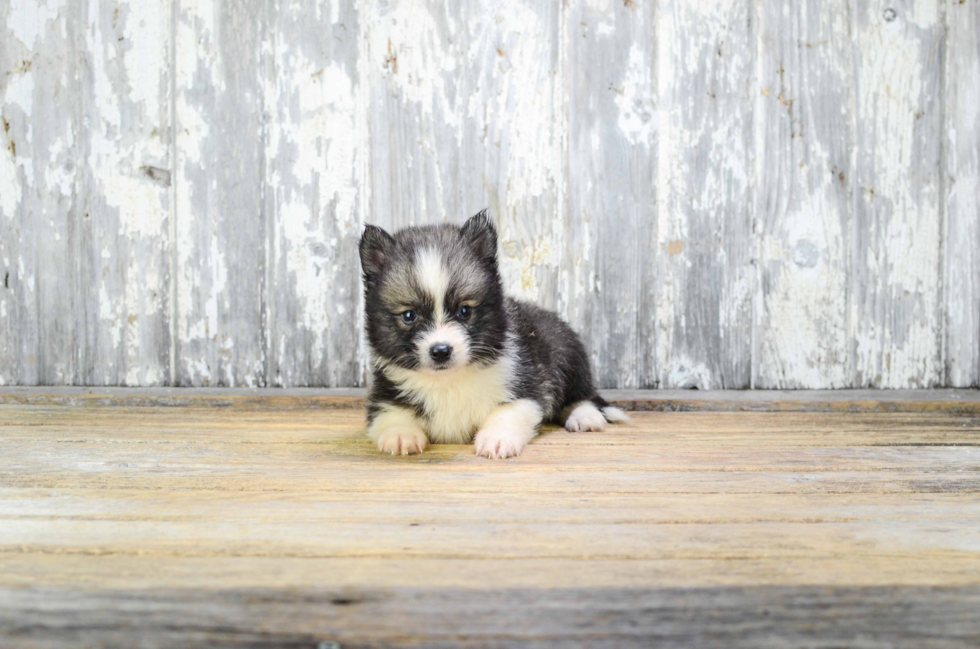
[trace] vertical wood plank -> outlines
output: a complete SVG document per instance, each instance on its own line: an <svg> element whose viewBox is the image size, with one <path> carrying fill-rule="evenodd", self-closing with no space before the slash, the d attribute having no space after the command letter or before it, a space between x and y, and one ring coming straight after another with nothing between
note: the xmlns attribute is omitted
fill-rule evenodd
<svg viewBox="0 0 980 649"><path fill-rule="evenodd" d="M940 152L940 78L942 23L936 2L925 0L859 0L855 5L856 135L852 285L852 335L855 347L855 387L921 388L938 386L943 382L940 249L941 239L939 156Z"/></svg>
<svg viewBox="0 0 980 649"><path fill-rule="evenodd" d="M947 220L945 262L945 310L947 373L946 379L950 387L980 386L980 0L950 0L946 5L946 23L945 72L943 92L945 122L943 126L945 164L945 204Z"/></svg>
<svg viewBox="0 0 980 649"><path fill-rule="evenodd" d="M81 124L78 140L79 160L76 292L78 296L73 317L77 323L75 383L90 385L163 385L170 380L170 237L170 85L171 3L166 1L145 3L107 0L80 1L75 19L83 28L78 36L79 68L78 100L81 104Z"/></svg>
<svg viewBox="0 0 980 649"><path fill-rule="evenodd" d="M658 61L657 263L656 343L645 352L658 360L659 387L713 389L750 387L753 288L754 284L751 186L752 180L752 103L757 89L754 76L754 41L749 0L722 0L700 3L666 0L660 4L657 23Z"/></svg>
<svg viewBox="0 0 980 649"><path fill-rule="evenodd" d="M262 47L268 12L265 0L174 0L178 2L176 45L176 242L176 377L178 385L265 386L266 362L263 307L266 284L266 249L267 225L263 202L265 135Z"/></svg>
<svg viewBox="0 0 980 649"><path fill-rule="evenodd" d="M267 81L266 111L271 120L267 152L266 189L272 222L269 243L272 257L270 289L267 299L270 364L268 381L272 385L303 386L347 386L362 383L359 311L360 273L357 246L363 220L358 174L361 134L357 117L359 17L355 4L336 0L305 0L290 2L276 1L272 13L271 45L274 59Z"/></svg>
<svg viewBox="0 0 980 649"><path fill-rule="evenodd" d="M849 203L852 94L852 69L849 0L765 0L757 5L759 87L756 91L756 191L759 268L756 365L754 369L754 388L848 388L853 381L848 326Z"/></svg>
<svg viewBox="0 0 980 649"><path fill-rule="evenodd" d="M76 323L72 317L74 209L78 96L75 91L75 66L73 42L76 30L67 1L0 0L0 195L0 384L65 384L74 380L73 353Z"/></svg>
<svg viewBox="0 0 980 649"><path fill-rule="evenodd" d="M367 66L371 100L371 209L368 221L391 230L409 226L458 220L464 218L456 196L463 189L456 186L460 135L457 84L462 64L459 13L456 3L426 2L422 0L367 0Z"/></svg>
<svg viewBox="0 0 980 649"><path fill-rule="evenodd" d="M568 101L568 167L566 233L562 293L569 322L580 333L591 356L597 384L609 388L632 388L651 373L645 356L640 354L641 340L648 340L654 330L646 324L653 301L648 298L642 267L656 257L656 111L653 32L656 6L651 2L606 2L575 2L569 7L565 33L567 58L564 68Z"/></svg>
<svg viewBox="0 0 980 649"><path fill-rule="evenodd" d="M566 297L560 294L560 269L563 263L564 235L563 211L565 172L563 139L566 131L560 57L561 13L565 4L548 0L507 0L503 2L471 0L458 4L462 66L459 71L460 164L453 179L459 188L465 188L459 201L464 212L475 212L474 207L489 206L497 218L500 234L501 271L508 294L527 299L548 308L564 311Z"/></svg>
<svg viewBox="0 0 980 649"><path fill-rule="evenodd" d="M367 220L389 228L444 221L460 222L486 206L492 209L500 228L502 273L509 293L556 307L563 232L560 207L563 162L561 147L562 126L558 69L560 3L544 0L511 0L500 3L478 0L453 3L372 0L369 4L369 81L372 94L371 127L371 213Z"/></svg>

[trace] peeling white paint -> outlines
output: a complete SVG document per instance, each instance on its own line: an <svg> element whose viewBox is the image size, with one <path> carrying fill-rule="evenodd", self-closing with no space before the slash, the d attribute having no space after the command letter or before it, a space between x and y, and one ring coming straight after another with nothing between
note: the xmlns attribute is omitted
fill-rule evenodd
<svg viewBox="0 0 980 649"><path fill-rule="evenodd" d="M938 0L917 0L911 3L912 12L907 16L908 22L922 29L930 29L936 24L939 17L939 11Z"/></svg>
<svg viewBox="0 0 980 649"><path fill-rule="evenodd" d="M206 327L205 334L208 339L216 339L220 333L219 318L219 300L226 289L228 272L224 252L220 246L216 235L212 235L210 239L209 263L210 275L209 291L204 305L203 312ZM222 303L221 307L228 306Z"/></svg>
<svg viewBox="0 0 980 649"><path fill-rule="evenodd" d="M941 225L939 210L938 148L930 125L938 124L939 106L933 93L939 79L933 46L937 38L936 10L923 3L924 10L917 12L914 26L898 13L890 21L886 2L868 0L858 8L861 27L857 35L859 57L855 68L858 79L857 110L858 127L867 146L857 152L857 217L875 225L863 235L862 263L870 281L865 301L860 301L861 292L854 292L852 310L857 318L855 350L859 384L880 387L930 387L941 383L942 359L939 312L942 283L940 277ZM869 324L862 316L876 318Z"/></svg>
<svg viewBox="0 0 980 649"><path fill-rule="evenodd" d="M501 113L506 112L511 164L505 205L509 208L516 207L528 199L542 196L551 190L559 173L557 156L542 155L542 152L553 151L556 144L551 122L551 105L554 81L549 78L542 79L540 67L529 63L548 60L549 54L545 48L549 42L548 27L537 14L520 2L506 2L495 10L498 19L506 17L500 28L508 32L520 30L522 37L505 57L516 62L512 67L496 66L492 68L494 78L507 74L507 82L497 84L498 94L494 99ZM474 43L470 51L471 56L475 55L474 47L480 47Z"/></svg>
<svg viewBox="0 0 980 649"><path fill-rule="evenodd" d="M4 103L17 106L24 112L25 116L30 117L32 113L33 107L35 84L34 74L30 71L19 72L15 71L7 75L6 85L6 89L4 93Z"/></svg>
<svg viewBox="0 0 980 649"><path fill-rule="evenodd" d="M72 138L68 136L67 141L58 138L52 142L48 150L48 160L56 162L45 170L45 181L48 187L56 189L61 196L69 196L73 194L74 190L75 175L69 167L64 164L58 164L70 159L71 155L70 149L73 145ZM55 237L61 234L56 232Z"/></svg>
<svg viewBox="0 0 980 649"><path fill-rule="evenodd" d="M159 383L167 373L168 355L161 332L169 319L164 309L169 281L165 276L167 261L163 253L169 249L169 150L165 142L170 113L164 100L169 93L170 2L111 7L96 2L88 4L87 28L79 32L87 62L81 80L86 93L87 127L78 134L85 154L83 165L84 173L86 228L99 252L101 277L84 298L98 315L97 321L86 321L88 355L97 360L90 371L94 381L106 384L142 385ZM62 180L69 185L76 179L66 166ZM66 145L58 140L54 146L62 149Z"/></svg>
<svg viewBox="0 0 980 649"><path fill-rule="evenodd" d="M127 90L126 95L129 102L141 106L148 112L145 118L152 121L158 119L156 112L161 94L161 80L165 80L167 68L163 62L168 61L168 45L170 21L170 0L156 0L158 2L134 4L129 7L122 35L124 45L123 52L123 62L126 73Z"/></svg>
<svg viewBox="0 0 980 649"><path fill-rule="evenodd" d="M679 358L700 358L710 369L710 383L717 388L748 387L750 379L751 295L751 223L749 215L751 156L747 147L751 124L748 93L753 61L748 15L749 4L741 0L722 1L661 6L657 29L658 146L657 191L658 221L657 225L656 352L661 387L677 387Z"/></svg>
<svg viewBox="0 0 980 649"><path fill-rule="evenodd" d="M99 290L99 301L100 311L99 313L102 325L107 329L111 338L113 348L119 348L122 340L123 319L118 311L122 304L112 299L109 294L104 283L101 283Z"/></svg>
<svg viewBox="0 0 980 649"><path fill-rule="evenodd" d="M365 133L358 114L359 72L355 57L347 57L349 47L357 45L358 27L349 8L335 5L314 23L309 20L309 3L296 2L280 13L275 41L269 46L269 54L276 62L277 78L270 79L265 90L265 106L270 119L266 150L268 183L275 189L271 260L274 299L269 300L267 336L270 363L279 369L267 379L273 384L318 383L333 385L349 383L346 356L358 354L357 337L360 333L351 326L351 316L337 316L354 310L359 299L359 269L351 263L362 224L359 150ZM325 38L331 47L310 46Z"/></svg>
<svg viewBox="0 0 980 649"><path fill-rule="evenodd" d="M616 90L615 102L620 111L618 122L620 128L631 144L648 144L655 122L654 118L656 109L652 97L649 93L651 74L649 57L635 42L630 49L629 58L621 88Z"/></svg>
<svg viewBox="0 0 980 649"><path fill-rule="evenodd" d="M15 146L10 146L17 131L5 132L11 125L8 117L16 108L27 118L32 117L35 88L35 77L31 70L17 70L6 73L6 88L3 94L3 100L0 104L0 112L6 121L5 131L0 137L0 212L12 219L20 205L22 192L18 180L18 169L23 171L27 185L32 187L35 183L33 160L23 155L19 156L15 155ZM24 132L25 142L31 142L33 134L31 122L26 122Z"/></svg>
<svg viewBox="0 0 980 649"><path fill-rule="evenodd" d="M196 385L337 384L358 381L364 358L354 323L361 313L354 243L365 220L390 225L458 220L490 206L500 225L502 271L508 292L559 309L583 332L600 375L607 384L718 387L922 386L980 381L979 145L980 11L976 3L790 2L623 3L616 0L432 4L418 0L348 3L308 0L260 4L181 0L173 35L170 3L87 3L87 16L77 16L65 0L13 2L4 16L1 112L11 131L0 137L0 246L14 285L0 300L0 321L19 336L0 342L1 382L47 380L147 385L169 381L166 345L175 345L176 378ZM80 315L55 328L51 318L77 284ZM256 205L225 206L227 196L258 186ZM94 275L82 280L49 274L46 267L66 264ZM26 355L41 335L50 361L42 369ZM936 133L943 136L943 182L933 159ZM67 218L79 234L68 251ZM96 359L92 367L74 367L72 357ZM939 54L946 88L939 88Z"/></svg>
<svg viewBox="0 0 980 649"><path fill-rule="evenodd" d="M848 40L849 19L847 2L837 0L831 5L801 2L799 12L785 12L765 4L759 6L757 43L761 49L772 43L773 55L757 61L759 91L755 98L756 193L759 271L755 317L757 345L753 382L755 387L787 389L817 385L828 388L850 387L853 377L848 322L849 267L847 188L853 174L846 156L841 155L850 134L852 62ZM819 93L806 84L821 86ZM800 50L800 41L811 45Z"/></svg>
<svg viewBox="0 0 980 649"><path fill-rule="evenodd" d="M21 189L18 179L18 167L14 155L6 150L0 150L0 214L9 219L13 218L20 205Z"/></svg>
<svg viewBox="0 0 980 649"><path fill-rule="evenodd" d="M946 356L949 383L954 387L980 386L980 109L980 2L950 3L946 9L947 42L945 47L944 76L944 138L946 198L945 310Z"/></svg>
<svg viewBox="0 0 980 649"><path fill-rule="evenodd" d="M457 70L459 46L451 36L460 29L449 13L436 15L442 8L432 7L420 0L405 0L387 5L381 13L373 17L368 34L370 51L374 54L373 65L381 69L403 98L418 105L422 115L430 118L436 114L446 123L440 127L453 129L458 128L456 111L450 102L447 84Z"/></svg>
<svg viewBox="0 0 980 649"><path fill-rule="evenodd" d="M10 2L7 26L13 37L17 39L30 50L35 46L37 41L49 28L49 23L58 19L59 15L67 6L67 0L36 0L29 2Z"/></svg>
<svg viewBox="0 0 980 649"><path fill-rule="evenodd" d="M475 118L475 125L483 125L493 141L488 143L488 162L499 159L502 167L488 170L489 178L495 178L491 190L491 206L499 222L502 245L501 270L506 289L515 295L554 306L556 278L561 261L563 231L558 215L557 194L562 173L560 147L560 97L553 63L554 16L540 7L513 0L493 6L491 29L486 27L480 16L471 17L470 31L477 35L467 41L464 60L485 63L476 69L475 80L467 79L467 84L474 84L478 92L470 97L467 114Z"/></svg>

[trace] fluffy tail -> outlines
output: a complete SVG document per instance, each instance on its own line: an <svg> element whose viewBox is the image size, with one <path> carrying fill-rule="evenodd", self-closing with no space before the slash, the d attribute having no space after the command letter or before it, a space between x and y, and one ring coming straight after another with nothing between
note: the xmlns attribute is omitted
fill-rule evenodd
<svg viewBox="0 0 980 649"><path fill-rule="evenodd" d="M620 409L610 405L607 401L597 394L591 398L592 403L600 410L607 422L614 423L628 421L629 417L625 412Z"/></svg>

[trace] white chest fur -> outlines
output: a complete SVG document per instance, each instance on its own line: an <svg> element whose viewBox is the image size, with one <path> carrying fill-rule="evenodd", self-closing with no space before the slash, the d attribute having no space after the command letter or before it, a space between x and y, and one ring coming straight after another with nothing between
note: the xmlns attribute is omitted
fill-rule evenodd
<svg viewBox="0 0 980 649"><path fill-rule="evenodd" d="M430 440L436 443L469 443L476 432L495 408L513 398L510 388L514 367L513 360L507 355L491 365L483 367L468 366L445 372L423 372L394 367L385 368L385 373L400 389L406 398L420 405L426 414L426 419L421 422Z"/></svg>

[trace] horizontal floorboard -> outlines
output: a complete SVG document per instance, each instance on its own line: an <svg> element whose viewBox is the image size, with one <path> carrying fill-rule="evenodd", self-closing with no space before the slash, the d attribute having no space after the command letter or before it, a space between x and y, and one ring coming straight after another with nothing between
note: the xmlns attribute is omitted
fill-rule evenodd
<svg viewBox="0 0 980 649"><path fill-rule="evenodd" d="M879 647L975 647L980 640L980 587L816 587L812 586L684 588L506 589L475 593L468 589L403 588L378 590L331 589L327 584L300 595L269 589L204 591L171 589L134 593L129 591L86 594L47 588L26 594L18 590L0 589L0 634L23 646L54 647L66 644L129 647L139 638L152 637L155 646L356 647L651 647L813 646L816 637L820 646ZM38 636L58 640L33 642Z"/></svg>

